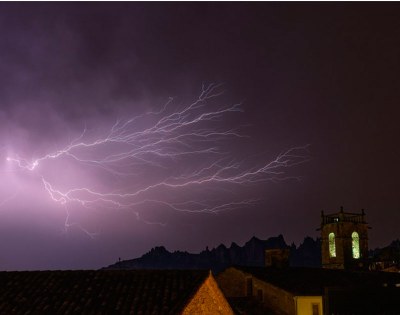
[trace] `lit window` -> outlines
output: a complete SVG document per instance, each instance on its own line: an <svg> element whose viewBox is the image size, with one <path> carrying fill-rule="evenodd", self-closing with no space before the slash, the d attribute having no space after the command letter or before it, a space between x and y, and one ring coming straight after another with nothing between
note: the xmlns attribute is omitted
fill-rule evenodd
<svg viewBox="0 0 400 315"><path fill-rule="evenodd" d="M360 257L360 251L359 240L359 236L357 232L353 232L352 235L352 255L354 259L359 259Z"/></svg>
<svg viewBox="0 0 400 315"><path fill-rule="evenodd" d="M335 235L332 231L332 233L329 233L329 251L330 257L336 257L336 252L335 239Z"/></svg>

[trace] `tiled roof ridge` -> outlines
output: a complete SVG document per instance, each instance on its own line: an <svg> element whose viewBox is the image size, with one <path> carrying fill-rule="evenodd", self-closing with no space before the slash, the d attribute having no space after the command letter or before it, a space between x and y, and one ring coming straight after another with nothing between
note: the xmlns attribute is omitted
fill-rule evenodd
<svg viewBox="0 0 400 315"><path fill-rule="evenodd" d="M185 302L176 306L173 310L171 310L170 314L173 315L179 314L181 312L188 306L195 296L199 288L201 288L209 278L210 276L211 278L212 274L211 270L209 270L207 276L203 279L201 283L200 283L195 287L192 290L189 294L187 298L184 300Z"/></svg>

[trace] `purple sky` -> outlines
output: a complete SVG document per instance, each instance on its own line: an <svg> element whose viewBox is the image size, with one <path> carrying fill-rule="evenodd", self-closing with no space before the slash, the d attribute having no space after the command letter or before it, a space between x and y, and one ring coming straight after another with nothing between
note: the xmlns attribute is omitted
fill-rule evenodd
<svg viewBox="0 0 400 315"><path fill-rule="evenodd" d="M399 146L400 5L396 3L377 4L318 3L166 3L0 3L0 270L98 268L115 262L118 258L129 259L140 255L157 245L164 245L170 250L195 251L234 241L241 245L253 235L262 238L283 234L287 242L299 243L306 235L317 237L321 211L334 212L343 204L346 211L359 211L365 207L370 226L370 247L383 246L399 236L400 202L398 189L400 151Z"/></svg>

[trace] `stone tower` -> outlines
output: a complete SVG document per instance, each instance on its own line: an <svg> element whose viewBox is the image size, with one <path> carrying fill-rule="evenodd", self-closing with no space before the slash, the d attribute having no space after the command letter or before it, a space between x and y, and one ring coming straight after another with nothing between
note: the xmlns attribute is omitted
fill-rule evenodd
<svg viewBox="0 0 400 315"><path fill-rule="evenodd" d="M322 254L322 267L334 269L364 269L368 268L368 226L365 220L365 213L363 208L361 213L352 213L344 212L342 206L339 213L324 215L323 210L321 213L321 236L322 242L321 246Z"/></svg>

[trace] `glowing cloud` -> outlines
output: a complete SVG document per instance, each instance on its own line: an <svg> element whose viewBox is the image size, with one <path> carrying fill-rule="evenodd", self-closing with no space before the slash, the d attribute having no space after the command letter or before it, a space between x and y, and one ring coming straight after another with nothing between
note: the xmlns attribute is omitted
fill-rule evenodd
<svg viewBox="0 0 400 315"><path fill-rule="evenodd" d="M92 209L128 209L136 214L137 218L148 224L165 224L162 220L155 222L144 219L141 214L146 205L152 205L160 209L191 213L214 213L251 206L258 201L254 198L246 198L234 195L238 187L250 186L267 181L279 181L297 177L286 175L286 169L304 162L308 160L307 146L293 147L279 154L273 159L260 164L251 166L237 159L226 149L228 140L244 137L237 128L226 128L222 123L227 115L241 113L241 104L227 105L219 105L215 103L223 92L220 85L211 84L203 87L197 99L188 105L178 106L172 98L158 111L145 113L125 120L118 120L102 133L94 135L86 127L80 136L60 149L34 158L23 158L17 155L8 155L5 160L13 165L13 170L29 172L39 179L48 196L56 203L66 207L67 213L65 224L66 228L74 224L69 222L68 206L72 205ZM84 172L85 178L74 178L74 172L63 182L57 172L63 173L66 165L77 173ZM9 202L8 198L0 203Z"/></svg>

